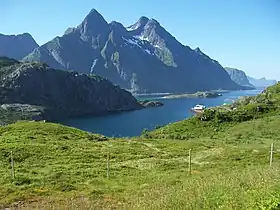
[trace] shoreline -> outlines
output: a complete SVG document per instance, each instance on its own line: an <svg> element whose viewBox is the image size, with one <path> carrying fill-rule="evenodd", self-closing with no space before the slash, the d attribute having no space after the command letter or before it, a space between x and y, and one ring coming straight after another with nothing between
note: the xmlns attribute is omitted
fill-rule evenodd
<svg viewBox="0 0 280 210"><path fill-rule="evenodd" d="M164 99L174 99L191 98L216 98L222 96L222 94L218 92L210 91L206 91L204 92L189 93L179 94L170 95L162 97Z"/></svg>
<svg viewBox="0 0 280 210"><path fill-rule="evenodd" d="M135 97L142 96L155 96L170 95L174 95L191 94L195 94L201 92L201 93L212 92L221 93L225 93L233 91L239 91L237 90L225 90L219 89L217 90L208 90L202 91L190 92L178 93L172 92L174 93L162 92L146 93L133 93L131 94ZM131 92L128 90L127 90L127 91Z"/></svg>
<svg viewBox="0 0 280 210"><path fill-rule="evenodd" d="M158 126L164 126L176 122L187 119L195 115L195 113L191 112L190 108L194 106L197 102L192 103L192 105L188 106L188 100L192 100L196 98L186 100L182 99L183 100L175 99L176 100L168 99L163 99L159 97L149 97L149 99L142 97L142 100L148 100L159 101L164 103L163 107L159 108L154 111L143 111L142 114L129 114L134 124L134 120L136 125L131 125L131 123L126 123L125 121L125 125L128 129L130 125L135 131L127 131L126 129L120 128L117 124L116 126L111 122L115 122L114 118L120 120L119 122L123 122L123 119L127 120L126 113L121 114L117 113L114 117L108 117L102 118L103 126L97 128L93 128L93 126L82 127L78 126L85 122L89 122L95 124L102 119L93 117L89 117L83 120L83 117L80 117L77 121L72 118L64 120L59 122L61 124L66 125L84 130L89 132L93 132L98 133L104 135L108 137L116 136L121 137L132 137L139 136L143 130L145 128L149 130L154 130ZM173 112L173 105L177 106L176 103L187 103L183 110L178 112L179 115L173 118L172 113L170 116L169 112ZM211 105L206 103L207 108L211 108L224 105L224 99L231 98L231 96L227 96L226 97L227 93L223 94L221 103L215 103L215 105L211 103ZM252 93L247 94L243 91L239 94L233 94L234 101L239 98L245 96L256 95L255 91ZM105 131L104 128L108 125L113 126L109 131ZM209 98L205 100L220 100L220 96L216 98ZM156 118L159 120L144 120L147 118ZM227 91L231 94L230 92L239 92L241 91ZM138 110L141 112L141 110L148 110L150 108ZM179 105L178 108L180 110L182 109ZM139 119L142 123L138 123ZM227 105L231 105L228 102ZM243 92L246 94L244 96ZM162 120L166 118L167 120Z"/></svg>

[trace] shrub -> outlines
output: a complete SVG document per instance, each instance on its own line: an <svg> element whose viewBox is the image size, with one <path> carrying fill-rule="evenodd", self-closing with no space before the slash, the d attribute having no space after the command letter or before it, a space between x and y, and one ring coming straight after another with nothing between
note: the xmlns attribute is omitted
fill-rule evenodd
<svg viewBox="0 0 280 210"><path fill-rule="evenodd" d="M203 113L199 115L200 120L203 121L210 121L214 119L216 114L216 110L208 109L206 109Z"/></svg>
<svg viewBox="0 0 280 210"><path fill-rule="evenodd" d="M231 122L232 121L232 117L230 113L228 112L218 112L220 111L216 112L215 117L216 122L221 123L227 122Z"/></svg>

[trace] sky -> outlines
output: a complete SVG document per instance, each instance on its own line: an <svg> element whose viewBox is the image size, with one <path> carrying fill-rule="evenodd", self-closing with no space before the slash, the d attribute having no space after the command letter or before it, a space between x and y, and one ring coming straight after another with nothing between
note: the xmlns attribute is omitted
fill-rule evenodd
<svg viewBox="0 0 280 210"><path fill-rule="evenodd" d="M253 76L258 78L263 77L280 80L280 0L175 0L171 1L165 0L143 0L139 1L127 0L38 0L1 0L0 15L0 33L5 34L18 34L26 32L30 33L40 46L56 36L61 36L67 28L79 25L92 8L98 10L108 22L115 20L126 26L130 25L137 21L141 16L146 16L155 19L180 42L193 48L199 47L205 53L217 61L223 66L234 67L245 71L248 75Z"/></svg>

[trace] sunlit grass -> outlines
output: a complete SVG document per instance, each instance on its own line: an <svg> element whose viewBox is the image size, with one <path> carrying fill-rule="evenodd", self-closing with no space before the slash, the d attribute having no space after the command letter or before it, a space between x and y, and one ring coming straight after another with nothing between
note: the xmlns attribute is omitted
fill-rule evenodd
<svg viewBox="0 0 280 210"><path fill-rule="evenodd" d="M21 206L50 209L57 205L62 209L67 207L94 209L109 209L113 208L124 209L214 209L219 207L223 209L254 209L256 205L263 206L267 202L273 202L278 199L280 178L277 168L269 170L269 157L270 143L274 141L277 151L280 131L278 128L280 124L280 117L271 117L242 123L228 128L228 132L216 131L214 139L211 133L207 136L185 140L135 138L131 139L107 139L99 135L90 134L79 130L58 125L40 122L21 122L0 128L0 186L0 203L5 206L13 204ZM16 179L11 180L10 159L10 151L14 152ZM188 174L189 149L192 149L192 176ZM106 177L107 153L110 153L110 178ZM279 166L280 153L275 153L274 167ZM23 203L17 204L18 200Z"/></svg>
<svg viewBox="0 0 280 210"><path fill-rule="evenodd" d="M258 115L257 119L246 119L241 122L234 121L219 122L221 115L210 121L203 121L198 118L194 118L169 125L150 132L146 132L140 137L135 138L109 139L102 136L55 124L39 122L20 122L6 126L0 128L0 207L8 207L16 209L127 209L242 209L268 209L275 210L280 209L280 119L278 111L273 109L272 112ZM279 90L279 84L271 89L271 94L266 92L254 99L247 99L239 104L244 108L248 101L265 102L269 99L268 104L272 101L277 109L279 100L277 95ZM10 157L11 150L14 155L16 177L12 180ZM274 142L273 163L269 168L270 144ZM189 174L189 152L191 148L192 170ZM109 153L109 177L107 177L107 159ZM250 108L250 114L256 112ZM238 119L243 119L241 114Z"/></svg>

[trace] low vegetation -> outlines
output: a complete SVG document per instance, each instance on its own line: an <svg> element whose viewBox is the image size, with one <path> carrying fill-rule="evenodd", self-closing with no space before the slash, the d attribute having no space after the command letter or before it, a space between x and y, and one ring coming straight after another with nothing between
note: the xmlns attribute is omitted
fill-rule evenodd
<svg viewBox="0 0 280 210"><path fill-rule="evenodd" d="M164 96L163 98L167 99L171 99L188 98L215 98L220 96L223 95L219 93L214 91L212 92L206 91L204 92L188 93L183 94L171 95Z"/></svg>
<svg viewBox="0 0 280 210"><path fill-rule="evenodd" d="M153 132L144 134L146 138L162 138L183 139L187 139L199 137L209 136L214 137L217 132L225 132L231 127L243 122L250 121L256 119L262 119L266 117L273 116L280 116L280 83L276 85L268 88L262 93L257 96L253 97L245 97L239 100L232 104L208 109L202 113L190 119L165 126L154 131Z"/></svg>
<svg viewBox="0 0 280 210"><path fill-rule="evenodd" d="M275 210L280 209L280 129L280 118L278 112L278 86L274 86L259 96L251 99L247 102L238 102L231 107L216 109L214 115L208 120L202 120L200 115L196 117L159 128L151 132L146 132L140 137L128 139L113 139L67 127L50 123L21 121L14 124L0 127L0 205L3 207L27 209L239 209L268 209ZM229 118L232 120L221 120L217 115L224 113L229 116L239 109L251 113L255 113L253 118ZM256 102L263 104L269 98L272 103L273 109L269 108L263 112L250 111L250 106L255 106ZM270 144L274 142L273 167L269 167ZM10 151L13 151L15 178L11 177ZM191 148L192 163L191 172L189 174L189 152Z"/></svg>
<svg viewBox="0 0 280 210"><path fill-rule="evenodd" d="M2 56L0 56L0 68L12 65L19 63L17 60L9 58Z"/></svg>

